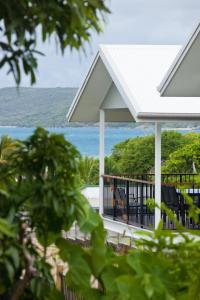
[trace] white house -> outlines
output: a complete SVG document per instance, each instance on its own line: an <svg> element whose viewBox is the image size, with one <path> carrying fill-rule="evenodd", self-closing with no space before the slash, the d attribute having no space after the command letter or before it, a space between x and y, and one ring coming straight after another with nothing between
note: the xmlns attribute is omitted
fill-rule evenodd
<svg viewBox="0 0 200 300"><path fill-rule="evenodd" d="M161 129L163 124L168 124L173 121L179 121L190 122L200 120L200 62L199 58L200 48L200 24L198 26L184 47L177 45L101 45L97 54L69 110L67 117L69 122L99 122L100 132L100 199L100 213L103 214L104 182L104 122L151 122L155 123L155 201L159 206L161 202ZM115 228L121 226L118 230L130 228L130 226L105 218L105 222L108 228L114 224ZM161 218L161 213L159 209L155 209L155 226L157 226Z"/></svg>

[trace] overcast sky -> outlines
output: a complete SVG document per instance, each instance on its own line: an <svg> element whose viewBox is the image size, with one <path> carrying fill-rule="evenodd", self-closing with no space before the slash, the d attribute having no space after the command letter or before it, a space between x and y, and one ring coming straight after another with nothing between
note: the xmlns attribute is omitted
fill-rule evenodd
<svg viewBox="0 0 200 300"><path fill-rule="evenodd" d="M67 50L63 58L58 52L57 54L55 44L39 44L39 50L42 50L47 56L39 58L39 67L37 77L37 83L34 87L78 87L92 60L97 50L99 43L114 44L183 44L186 40L188 36L200 20L200 0L111 0L110 5L112 14L108 16L108 20L105 26L104 33L99 36L93 34L91 41L91 46L87 48L87 55L75 53L71 53ZM6 70L0 70L0 87L14 86L14 82L11 75L6 76ZM21 86L29 86L29 78L23 77Z"/></svg>

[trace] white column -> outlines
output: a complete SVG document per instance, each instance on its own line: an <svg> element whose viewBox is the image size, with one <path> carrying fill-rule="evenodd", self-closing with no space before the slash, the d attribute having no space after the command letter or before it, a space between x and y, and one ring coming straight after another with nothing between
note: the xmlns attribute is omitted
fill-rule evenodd
<svg viewBox="0 0 200 300"><path fill-rule="evenodd" d="M99 130L99 212L102 216L103 212L103 179L102 175L104 175L105 167L104 157L105 157L105 135L105 111L101 109L100 111Z"/></svg>
<svg viewBox="0 0 200 300"><path fill-rule="evenodd" d="M155 203L160 206L161 204L161 124L157 122L155 124ZM157 228L161 219L161 212L159 208L155 208L155 228Z"/></svg>

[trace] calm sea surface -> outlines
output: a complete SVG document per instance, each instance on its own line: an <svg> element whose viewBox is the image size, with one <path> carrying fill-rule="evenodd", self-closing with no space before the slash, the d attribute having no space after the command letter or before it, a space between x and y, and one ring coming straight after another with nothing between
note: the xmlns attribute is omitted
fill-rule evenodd
<svg viewBox="0 0 200 300"><path fill-rule="evenodd" d="M60 134L64 134L65 138L75 145L81 153L83 155L98 156L99 149L98 151L99 143L99 131L98 127L71 127L73 128L67 127L69 128L47 128L47 130ZM108 127L110 128L106 128L105 135L105 149L106 155L110 154L114 145L129 138L133 137L146 135L152 133L152 129L146 130L148 129L128 128L120 127L116 128L112 128ZM30 136L33 132L35 128L13 127L0 127L0 135L9 135L14 138L18 139L23 140Z"/></svg>

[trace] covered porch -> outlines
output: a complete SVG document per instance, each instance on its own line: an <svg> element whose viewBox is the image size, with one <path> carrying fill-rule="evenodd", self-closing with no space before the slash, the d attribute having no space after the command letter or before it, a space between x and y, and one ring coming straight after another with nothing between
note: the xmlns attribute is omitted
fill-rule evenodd
<svg viewBox="0 0 200 300"><path fill-rule="evenodd" d="M125 46L101 46L98 53L91 66L86 77L73 102L67 117L70 122L99 122L99 173L99 211L106 223L112 222L112 227L119 228L119 224L128 224L136 228L148 229L157 228L162 218L165 229L176 229L165 213L159 209L162 201L169 207L182 225L187 228L198 229L200 224L195 225L193 220L188 215L188 205L180 190L184 186L184 192L189 194L198 208L199 206L200 188L196 182L197 174L161 174L161 131L164 126L173 122L178 122L183 125L193 123L197 125L200 118L200 97L184 95L180 96L163 96L157 89L159 85L181 48L180 46L140 45L129 45ZM155 130L155 169L154 174L133 174L112 174L105 174L105 126L106 122L119 122L153 123ZM158 207L152 209L147 206L146 199L153 199Z"/></svg>
<svg viewBox="0 0 200 300"><path fill-rule="evenodd" d="M105 142L105 112L101 110L100 114L100 195L99 210L104 219L108 219L117 222L130 225L134 227L149 230L157 228L162 219L163 225L163 229L168 229L177 230L176 225L160 207L162 202L169 208L180 225L184 228L197 230L200 229L200 219L198 222L192 219L189 215L189 206L186 194L190 197L195 207L200 208L200 182L198 173L170 173L166 174L161 172L161 137L162 131L168 123L160 122L156 121L154 125L155 129L155 155L154 159L155 163L154 173L138 174L134 173L118 174L114 173L105 174L105 158L104 154ZM155 202L157 207L153 207L147 202ZM179 122L179 128L182 123L184 127L186 122ZM193 127L199 123L193 123Z"/></svg>

